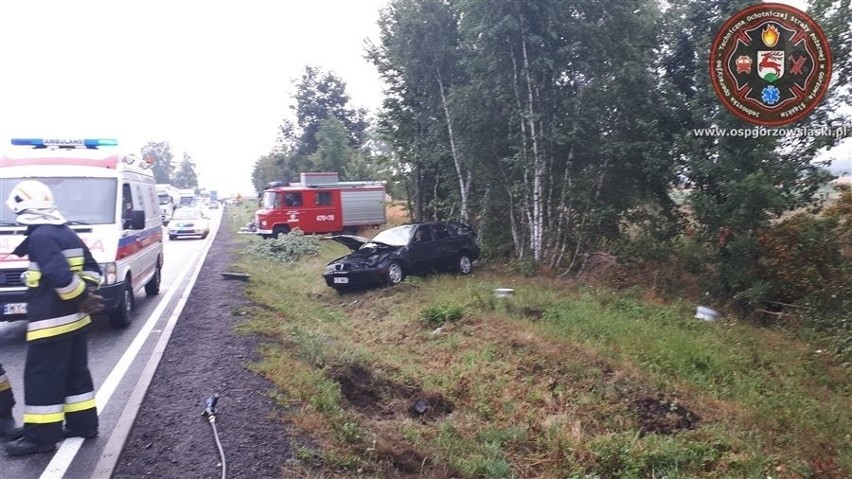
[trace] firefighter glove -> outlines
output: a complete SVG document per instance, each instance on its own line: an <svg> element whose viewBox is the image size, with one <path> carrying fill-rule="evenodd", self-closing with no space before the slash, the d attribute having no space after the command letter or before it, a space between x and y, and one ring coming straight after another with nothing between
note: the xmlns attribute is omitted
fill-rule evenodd
<svg viewBox="0 0 852 479"><path fill-rule="evenodd" d="M82 313L89 314L95 314L100 312L104 310L104 306L102 302L103 297L97 294L91 293L79 303L78 307L78 311Z"/></svg>

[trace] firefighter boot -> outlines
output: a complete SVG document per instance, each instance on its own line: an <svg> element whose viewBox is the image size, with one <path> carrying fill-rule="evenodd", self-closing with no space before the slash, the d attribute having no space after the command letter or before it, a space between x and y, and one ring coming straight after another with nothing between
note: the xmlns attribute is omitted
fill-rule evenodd
<svg viewBox="0 0 852 479"><path fill-rule="evenodd" d="M41 453L52 452L56 450L56 445L52 443L40 443L32 442L21 437L20 439L7 443L5 447L6 453L10 456L20 456Z"/></svg>
<svg viewBox="0 0 852 479"><path fill-rule="evenodd" d="M17 427L14 419L10 413L6 415L0 415L0 440L7 441L11 441L19 439L23 433L23 428Z"/></svg>

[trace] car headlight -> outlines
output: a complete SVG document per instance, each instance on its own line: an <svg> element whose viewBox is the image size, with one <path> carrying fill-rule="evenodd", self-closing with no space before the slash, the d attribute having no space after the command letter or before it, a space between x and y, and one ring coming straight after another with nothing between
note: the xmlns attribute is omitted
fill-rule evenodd
<svg viewBox="0 0 852 479"><path fill-rule="evenodd" d="M330 274L334 272L335 270L335 264L330 264L326 266L325 271L326 274Z"/></svg>
<svg viewBox="0 0 852 479"><path fill-rule="evenodd" d="M117 280L117 270L116 263L112 262L106 263L99 263L102 272L103 282L104 285L108 285L115 284Z"/></svg>

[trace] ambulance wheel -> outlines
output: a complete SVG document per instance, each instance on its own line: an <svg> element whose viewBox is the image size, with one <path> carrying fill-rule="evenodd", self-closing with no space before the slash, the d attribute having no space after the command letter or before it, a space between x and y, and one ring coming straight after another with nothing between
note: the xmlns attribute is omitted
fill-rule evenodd
<svg viewBox="0 0 852 479"><path fill-rule="evenodd" d="M158 264L156 267L155 272L153 276L145 286L145 291L147 296L154 296L160 293L161 273L161 266Z"/></svg>
<svg viewBox="0 0 852 479"><path fill-rule="evenodd" d="M277 239L280 235L289 233L291 229L287 226L276 226L273 230L272 234L272 238L273 238Z"/></svg>
<svg viewBox="0 0 852 479"><path fill-rule="evenodd" d="M115 329L123 329L128 327L132 320L133 298L133 293L131 284L128 277L125 281L125 287L123 291L117 308L108 315L111 326Z"/></svg>

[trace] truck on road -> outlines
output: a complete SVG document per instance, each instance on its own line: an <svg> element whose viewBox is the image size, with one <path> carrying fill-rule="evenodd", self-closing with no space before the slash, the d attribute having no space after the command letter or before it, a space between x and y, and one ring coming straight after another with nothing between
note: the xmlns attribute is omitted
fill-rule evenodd
<svg viewBox="0 0 852 479"><path fill-rule="evenodd" d="M297 229L305 233L330 233L355 232L359 227L377 226L386 223L385 187L383 182L373 181L340 181L337 172L308 172L300 174L300 182L285 184L281 182L273 182L262 193L260 207L255 214L256 233L266 238L276 238L281 235Z"/></svg>
<svg viewBox="0 0 852 479"><path fill-rule="evenodd" d="M179 189L179 196L178 207L189 207L196 206L196 190L193 188L188 188L184 189Z"/></svg>
<svg viewBox="0 0 852 479"><path fill-rule="evenodd" d="M161 217L164 225L168 225L173 213L176 208L180 197L179 194L179 189L169 184L156 184L156 189Z"/></svg>

